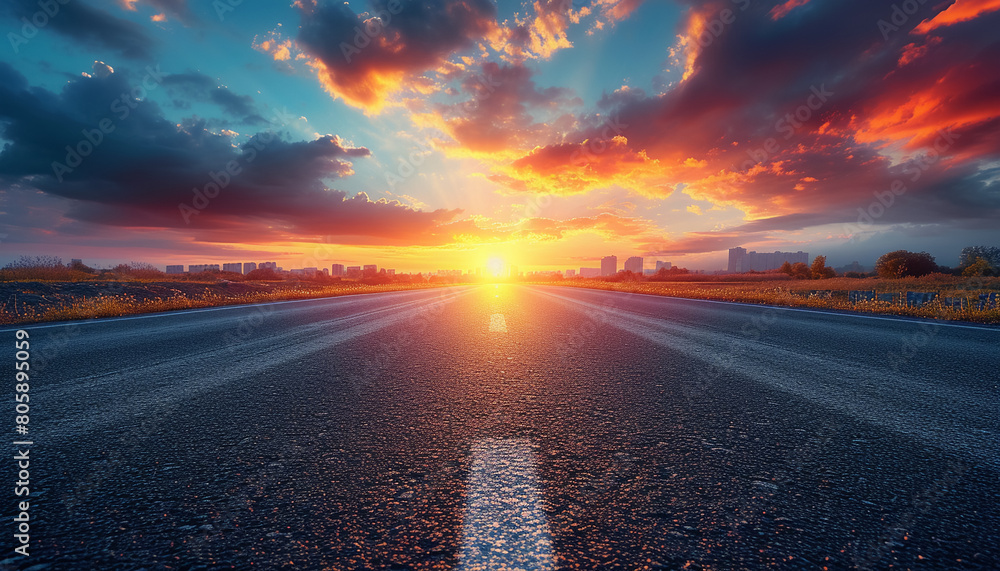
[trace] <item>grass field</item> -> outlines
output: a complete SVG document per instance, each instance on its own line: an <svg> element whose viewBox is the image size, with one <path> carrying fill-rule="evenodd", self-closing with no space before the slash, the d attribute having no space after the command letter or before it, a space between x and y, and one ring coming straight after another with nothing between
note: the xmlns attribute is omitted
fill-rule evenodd
<svg viewBox="0 0 1000 571"><path fill-rule="evenodd" d="M979 295L1000 291L1000 277L970 278L937 274L918 278L905 278L896 280L839 278L816 280L788 280L741 282L737 281L671 282L614 282L595 280L565 280L545 283L556 285L677 297L793 307L812 307L857 312L1000 324L1000 308L976 309ZM864 290L880 293L898 293L905 300L905 292L932 292L938 294L938 299L920 307L907 307L901 304L873 301L849 303L847 291ZM961 309L943 306L943 298L968 298L968 307ZM814 291L831 293L828 299L823 293L812 295Z"/></svg>
<svg viewBox="0 0 1000 571"><path fill-rule="evenodd" d="M650 281L616 282L591 279L575 279L543 282L547 284L678 297L794 307L811 307L857 312L1000 324L1000 308L976 308L980 294L1000 291L1000 277L967 278L937 274L929 276L894 280L837 278L818 280L767 279L763 276L754 276L751 281L740 281L737 276L701 276L701 282L694 276L684 276L684 281L654 282ZM110 317L187 309L440 287L448 285L431 283L370 285L349 281L331 284L276 282L204 282L188 280L176 282L141 280L122 282L98 282L83 280L68 282L7 282L0 287L0 324L22 324ZM905 299L905 292L935 292L939 299L920 307L874 301L851 303L846 293L852 289L901 294ZM969 299L968 306L962 310L944 306L941 302L946 297Z"/></svg>
<svg viewBox="0 0 1000 571"><path fill-rule="evenodd" d="M19 290L7 295L7 301L0 303L0 324L22 324L122 316L147 313L209 307L258 303L442 287L438 284L403 284L367 285L355 282L343 282L333 285L273 283L252 283L228 284L189 282L166 283L140 282L123 282L88 283L89 288L81 291L79 282L26 282L7 285ZM70 293L51 294L52 289L58 290L60 285Z"/></svg>

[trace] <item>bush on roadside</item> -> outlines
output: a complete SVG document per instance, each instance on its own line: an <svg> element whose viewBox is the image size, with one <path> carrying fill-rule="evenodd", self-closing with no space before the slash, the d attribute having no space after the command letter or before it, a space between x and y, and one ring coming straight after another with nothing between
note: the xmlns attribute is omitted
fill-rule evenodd
<svg viewBox="0 0 1000 571"><path fill-rule="evenodd" d="M157 280L166 278L166 274L150 264L143 262L136 262L134 261L127 264L120 264L111 270L116 279L127 280Z"/></svg>
<svg viewBox="0 0 1000 571"><path fill-rule="evenodd" d="M0 281L64 281L73 282L93 279L93 274L68 267L62 263L61 258L50 256L22 256L17 260L10 263L0 269Z"/></svg>
<svg viewBox="0 0 1000 571"><path fill-rule="evenodd" d="M875 270L880 278L887 279L897 279L905 277L920 277L939 270L933 256L926 252L915 253L904 250L897 250L883 255L876 261Z"/></svg>
<svg viewBox="0 0 1000 571"><path fill-rule="evenodd" d="M244 276L245 280L252 281L281 281L284 279L271 268L258 268L248 273Z"/></svg>

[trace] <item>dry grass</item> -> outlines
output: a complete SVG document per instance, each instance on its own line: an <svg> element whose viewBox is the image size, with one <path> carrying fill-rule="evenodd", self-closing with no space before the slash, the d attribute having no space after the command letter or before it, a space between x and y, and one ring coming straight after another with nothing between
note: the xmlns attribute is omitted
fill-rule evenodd
<svg viewBox="0 0 1000 571"><path fill-rule="evenodd" d="M967 278L937 274L920 278L907 278L896 280L836 278L820 280L806 280L747 283L708 282L696 283L664 282L607 282L596 280L565 280L561 282L548 282L557 285L687 298L794 307L808 307L841 310L845 311L1000 324L1000 309L976 309L979 294L1000 291L1000 278ZM848 301L846 293L851 290L873 290L879 293L900 293L905 299L905 292L937 292L939 299L921 307L909 307L876 301L852 303ZM946 308L941 302L943 297L968 298L970 303L967 309ZM833 291L831 298L810 296L810 291Z"/></svg>
<svg viewBox="0 0 1000 571"><path fill-rule="evenodd" d="M372 293L444 287L436 284L403 284L367 285L349 282L330 286L303 288L292 287L239 294L221 294L209 292L202 296L175 295L170 297L141 300L129 295L105 295L80 299L58 306L38 310L32 307L20 307L15 311L5 305L0 305L0 324L20 324L113 317L188 309L304 299L311 299Z"/></svg>

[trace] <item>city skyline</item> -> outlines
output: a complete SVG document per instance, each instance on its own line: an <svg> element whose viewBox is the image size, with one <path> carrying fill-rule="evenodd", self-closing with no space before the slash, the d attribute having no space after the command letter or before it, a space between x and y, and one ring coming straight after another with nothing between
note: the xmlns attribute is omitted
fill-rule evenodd
<svg viewBox="0 0 1000 571"><path fill-rule="evenodd" d="M311 267L309 260L332 258L408 271L481 267L491 259L533 270L594 266L601 252L670 260L678 266L711 271L727 267L727 249L824 252L832 265L864 262L892 250L930 251L942 265L956 265L963 246L995 243L1000 206L996 196L998 104L992 38L1000 20L997 3L916 3L904 13L892 2L809 0L770 2L679 0L672 2L544 2L524 6L442 0L426 4L395 3L397 14L324 0L271 5L136 1L62 4L50 15L32 0L15 0L0 9L8 44L0 53L0 186L1 263L23 254L81 257L109 265L142 259L164 267L195 259L222 264L237 259L275 259L286 267Z"/></svg>

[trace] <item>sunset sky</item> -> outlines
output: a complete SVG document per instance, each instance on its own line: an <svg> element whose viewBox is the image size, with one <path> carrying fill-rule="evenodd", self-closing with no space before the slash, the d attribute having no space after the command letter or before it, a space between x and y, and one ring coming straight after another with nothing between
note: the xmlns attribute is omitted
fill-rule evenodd
<svg viewBox="0 0 1000 571"><path fill-rule="evenodd" d="M520 3L483 0L296 2L149 0L5 0L0 12L0 234L0 263L24 254L80 258L97 265L137 260L163 265L275 260L285 267L373 263L403 271L476 268L497 257L526 270L595 267L603 255L639 255L697 269L722 269L730 247L824 253L832 266L857 260L869 267L880 253L901 248L930 251L941 264L954 265L963 246L1000 242L1000 0L712 0L561 0Z"/></svg>

